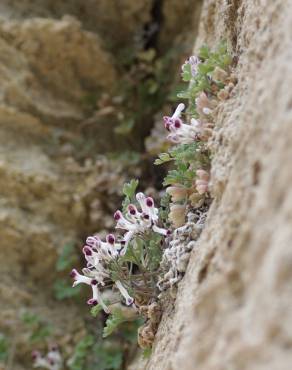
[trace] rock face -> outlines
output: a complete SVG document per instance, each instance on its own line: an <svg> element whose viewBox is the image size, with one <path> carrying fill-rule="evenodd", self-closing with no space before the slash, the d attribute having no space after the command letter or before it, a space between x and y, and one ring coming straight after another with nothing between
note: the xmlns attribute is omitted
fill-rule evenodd
<svg viewBox="0 0 292 370"><path fill-rule="evenodd" d="M215 47L220 38L226 38L234 55L238 56L237 73L238 83L231 98L219 106L214 143L214 158L212 163L213 201L204 230L197 246L192 253L187 272L179 287L175 304L165 314L159 329L151 358L148 363L135 368L151 370L221 370L292 369L292 290L291 286L292 272L292 227L292 201L290 160L292 155L292 72L291 68L292 48L292 15L291 2L278 0L268 1L230 1L205 0L203 6L196 48L204 42Z"/></svg>

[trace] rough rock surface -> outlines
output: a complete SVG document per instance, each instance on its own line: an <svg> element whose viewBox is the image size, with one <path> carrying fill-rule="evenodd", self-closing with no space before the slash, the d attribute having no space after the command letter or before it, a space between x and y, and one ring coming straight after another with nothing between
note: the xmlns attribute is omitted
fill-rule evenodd
<svg viewBox="0 0 292 370"><path fill-rule="evenodd" d="M226 38L234 54L238 56L237 73L238 83L231 98L219 106L214 145L214 158L212 164L212 176L214 201L209 212L206 226L201 235L198 247L193 251L185 277L179 285L178 294L174 305L165 313L159 328L151 358L146 364L135 364L132 369L163 370L260 370L290 370L292 365L292 254L291 245L292 199L290 162L292 154L292 76L291 64L292 52L292 15L291 2L279 0L259 1L241 0L237 1L215 0L205 0L203 6L196 48L206 41L211 46L216 46L220 38Z"/></svg>

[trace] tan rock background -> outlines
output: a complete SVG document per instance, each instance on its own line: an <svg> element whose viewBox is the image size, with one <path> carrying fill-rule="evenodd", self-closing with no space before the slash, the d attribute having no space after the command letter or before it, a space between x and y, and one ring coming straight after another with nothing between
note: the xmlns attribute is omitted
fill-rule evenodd
<svg viewBox="0 0 292 370"><path fill-rule="evenodd" d="M251 370L255 369L287 370L292 368L292 226L291 158L292 154L292 77L291 68L292 46L292 16L291 1L248 1L206 0L203 5L196 48L205 42L214 47L220 38L226 38L232 51L239 58L236 70L238 82L231 99L219 105L215 137L213 142L214 154L212 165L212 176L214 200L209 213L206 227L193 251L187 272L179 287L176 302L165 314L158 332L152 356L148 364L140 364L132 369L163 370Z"/></svg>
<svg viewBox="0 0 292 370"><path fill-rule="evenodd" d="M29 333L20 318L24 310L40 316L53 328L55 340L70 352L78 339L84 335L84 323L91 317L85 304L79 305L72 300L56 301L52 288L57 275L55 265L58 256L65 243L74 242L79 250L86 235L90 232L107 230L112 225L112 214L119 203L123 183L130 178L140 176L141 171L129 168L123 163L112 162L102 156L95 159L98 153L127 148L127 140L113 135L113 129L117 123L113 117L96 113L99 107L89 108L86 99L90 98L106 100L114 91L121 77L125 72L121 66L121 57L128 56L137 45L143 49L149 42L161 54L175 45L181 50L182 43L190 49L192 43L184 37L197 17L198 9L193 11L194 1L186 0L179 5L174 1L161 3L153 0L93 0L85 1L27 0L23 1L3 0L0 4L0 305L0 332L8 336L11 349L6 370L31 369ZM188 14L184 21L177 22L176 16L178 9L181 18L184 12ZM151 116L146 123L148 132L152 125ZM180 60L175 60L171 67L176 68ZM91 131L86 136L88 126Z"/></svg>
<svg viewBox="0 0 292 370"><path fill-rule="evenodd" d="M121 72L118 57L143 37L145 28L163 18L155 47L162 53L172 46L179 49L186 40L194 40L199 26L196 48L206 41L212 48L222 38L226 38L232 52L238 59L236 70L238 82L231 99L219 105L216 129L213 145L214 153L212 175L214 201L210 210L207 225L193 252L186 276L179 286L177 299L164 315L150 360L133 364L132 370L234 370L249 369L290 370L292 366L292 251L292 204L290 159L292 155L292 70L292 6L290 0L205 0L199 21L200 1L179 1L166 0L156 9L154 1L102 0L62 2L53 0L32 1L2 0L0 6L0 286L0 330L11 335L13 348L13 362L9 370L31 369L26 331L18 317L24 307L46 318L54 327L56 338L63 338L63 342L70 347L83 330L87 309L70 302L56 302L51 291L55 261L62 245L68 241L80 243L88 231L103 230L110 226L110 215L126 175L122 165L116 166L101 158L97 164L79 160L78 154L85 148L86 138L81 136L79 128L90 116L83 97L97 91L110 94ZM107 139L93 147L94 152L117 146L119 142L109 142L105 127L114 127L114 121L101 129ZM93 200L96 208L90 208Z"/></svg>

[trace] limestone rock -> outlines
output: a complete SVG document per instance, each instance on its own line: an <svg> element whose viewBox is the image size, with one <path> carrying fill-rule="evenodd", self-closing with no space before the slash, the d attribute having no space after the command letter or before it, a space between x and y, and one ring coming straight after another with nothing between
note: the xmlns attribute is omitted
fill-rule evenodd
<svg viewBox="0 0 292 370"><path fill-rule="evenodd" d="M292 155L292 109L291 74L292 41L291 37L292 21L291 3L278 0L259 2L247 0L233 2L206 0L203 6L196 48L204 42L215 47L220 38L226 38L238 61L237 69L238 83L229 100L220 103L214 144L215 152L212 164L212 179L214 183L214 200L209 213L206 226L199 241L199 245L192 254L186 274L179 287L174 310L165 314L157 334L152 356L147 365L138 367L149 370L215 370L238 369L259 370L290 369L292 362L291 348L292 338L292 303L291 286L292 270L291 229L292 201L290 160Z"/></svg>

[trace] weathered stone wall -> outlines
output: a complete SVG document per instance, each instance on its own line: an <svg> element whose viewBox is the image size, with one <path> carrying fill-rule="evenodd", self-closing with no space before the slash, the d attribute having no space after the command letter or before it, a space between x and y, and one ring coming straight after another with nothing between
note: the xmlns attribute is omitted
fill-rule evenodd
<svg viewBox="0 0 292 370"><path fill-rule="evenodd" d="M147 364L134 365L132 369L165 370L251 370L256 369L283 370L292 368L292 288L291 284L292 274L292 192L290 184L292 173L290 162L292 157L292 66L292 16L291 1L274 0L250 1L205 0L201 17L199 36L196 42L196 49L204 42L215 47L220 38L225 38L238 61L236 69L238 83L231 98L219 106L213 143L212 178L214 200L208 215L207 224L192 254L186 275L179 285L176 301L165 314L159 329L151 358Z"/></svg>

